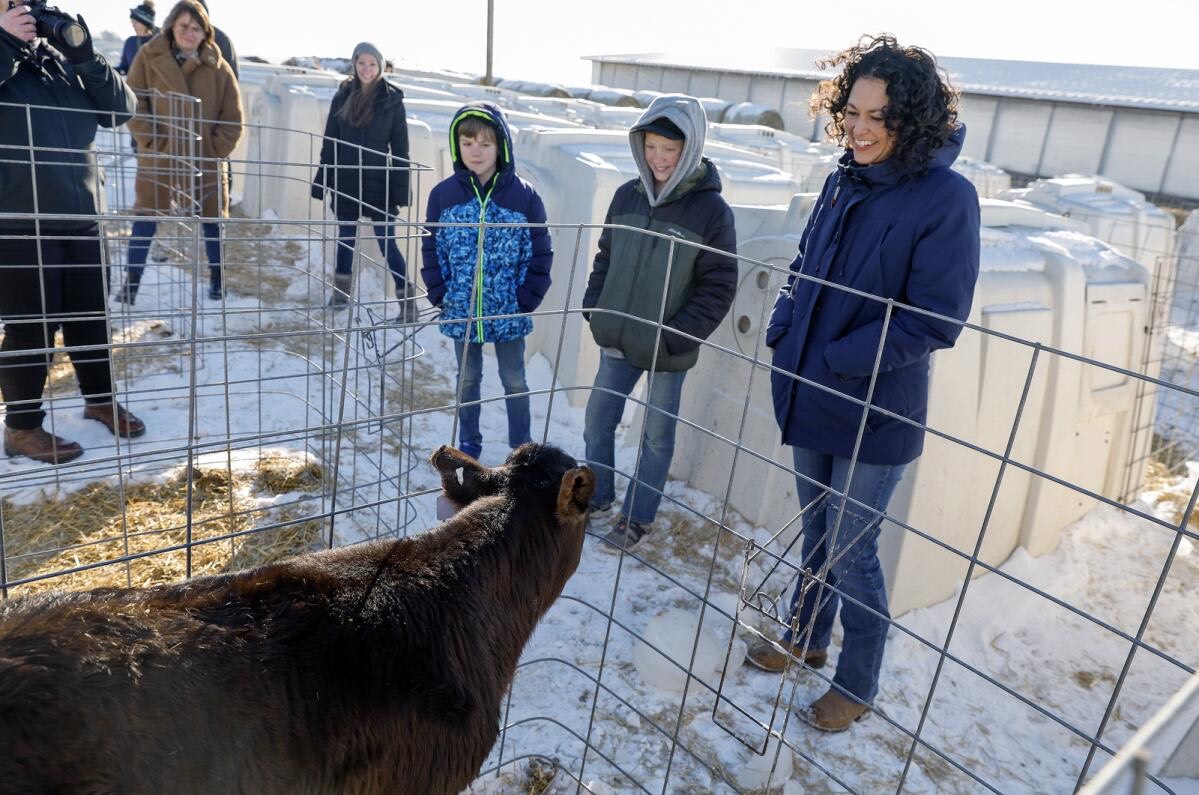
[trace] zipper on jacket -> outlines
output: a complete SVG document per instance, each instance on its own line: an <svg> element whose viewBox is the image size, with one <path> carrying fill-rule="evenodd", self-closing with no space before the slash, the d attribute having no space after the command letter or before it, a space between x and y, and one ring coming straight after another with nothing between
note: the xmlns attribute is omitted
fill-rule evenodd
<svg viewBox="0 0 1199 795"><path fill-rule="evenodd" d="M485 213L491 195L498 181L493 174L491 185L487 192L486 196L481 196L475 175L470 174L470 183L480 204L480 212L477 239L477 252L475 282L476 305L475 309L477 342L483 343L483 288L484 282L483 275L485 223Z"/></svg>

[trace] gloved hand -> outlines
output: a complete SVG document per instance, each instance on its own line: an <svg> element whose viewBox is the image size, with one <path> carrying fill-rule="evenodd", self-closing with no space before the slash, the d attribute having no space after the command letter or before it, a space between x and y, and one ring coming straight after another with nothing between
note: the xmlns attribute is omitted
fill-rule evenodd
<svg viewBox="0 0 1199 795"><path fill-rule="evenodd" d="M310 194L313 199L319 201L323 201L324 197L324 186L315 182L311 184Z"/></svg>
<svg viewBox="0 0 1199 795"><path fill-rule="evenodd" d="M55 45L70 62L74 64L86 63L94 59L95 54L92 36L82 16L77 14L76 19L84 34L84 40L78 45L73 47L62 41L55 41Z"/></svg>

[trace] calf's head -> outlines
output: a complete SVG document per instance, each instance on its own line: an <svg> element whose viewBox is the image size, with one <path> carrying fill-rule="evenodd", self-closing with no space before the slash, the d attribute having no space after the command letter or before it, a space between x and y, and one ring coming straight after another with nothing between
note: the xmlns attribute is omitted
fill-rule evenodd
<svg viewBox="0 0 1199 795"><path fill-rule="evenodd" d="M441 477L444 496L460 511L482 499L496 497L514 500L514 505L547 509L552 514L555 525L552 538L546 540L561 550L562 577L554 591L555 598L579 563L591 497L595 488L594 474L560 449L551 445L528 443L512 451L503 465L489 468L459 450L446 446L439 447L430 458Z"/></svg>

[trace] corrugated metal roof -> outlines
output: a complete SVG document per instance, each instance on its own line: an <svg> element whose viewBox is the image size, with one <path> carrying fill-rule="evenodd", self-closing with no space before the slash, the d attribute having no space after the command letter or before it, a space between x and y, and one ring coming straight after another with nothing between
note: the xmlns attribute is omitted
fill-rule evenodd
<svg viewBox="0 0 1199 795"><path fill-rule="evenodd" d="M949 73L955 88L969 93L1092 104L1123 106L1191 113L1199 111L1199 70L1037 62L945 57L937 60ZM678 52L588 56L589 60L607 63L678 67L699 70L814 79L825 79L830 73L817 69L815 62L832 53L814 50L778 48L765 48L758 51L730 54L723 66L712 65L710 52L707 56Z"/></svg>

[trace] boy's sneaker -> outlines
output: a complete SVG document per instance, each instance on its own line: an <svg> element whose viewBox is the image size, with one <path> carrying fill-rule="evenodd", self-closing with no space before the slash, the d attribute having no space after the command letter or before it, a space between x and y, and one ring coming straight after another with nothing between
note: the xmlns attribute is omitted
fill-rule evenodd
<svg viewBox="0 0 1199 795"><path fill-rule="evenodd" d="M592 501L589 506L589 513L593 516L597 517L605 515L610 512L614 504L614 501L609 501L601 504L597 502Z"/></svg>
<svg viewBox="0 0 1199 795"><path fill-rule="evenodd" d="M598 547L601 551L613 554L619 553L620 551L631 552L642 538L650 532L650 527L623 516L601 540Z"/></svg>
<svg viewBox="0 0 1199 795"><path fill-rule="evenodd" d="M587 522L587 529L590 529L592 522L601 520L612 510L614 502L610 501L604 503L591 502L589 506Z"/></svg>

